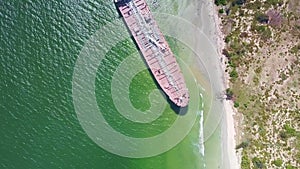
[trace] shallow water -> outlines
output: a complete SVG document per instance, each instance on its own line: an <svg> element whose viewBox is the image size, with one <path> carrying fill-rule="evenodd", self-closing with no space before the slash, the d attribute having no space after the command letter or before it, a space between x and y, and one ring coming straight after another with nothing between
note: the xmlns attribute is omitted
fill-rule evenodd
<svg viewBox="0 0 300 169"><path fill-rule="evenodd" d="M51 2L47 1L12 1L1 1L0 10L1 31L0 36L1 51L0 74L1 81L0 86L1 95L0 99L1 127L0 164L1 168L88 168L121 169L149 168L162 169L181 169L216 168L220 162L220 130L212 125L205 125L209 116L212 96L208 78L197 65L196 60L200 62L187 46L169 36L168 40L175 54L187 64L193 72L198 84L208 91L201 91L205 100L200 99L199 106L204 102L204 120L201 116L201 105L197 112L196 121L188 135L178 144L167 152L148 158L127 158L109 152L97 145L86 133L79 121L74 106L72 91L74 67L82 49L90 38L109 23L115 21L121 22L113 4L108 1L79 1L67 0ZM118 43L110 49L97 71L95 92L97 103L108 123L116 130L123 134L138 138L154 136L169 128L178 116L169 106L165 108L162 115L150 124L137 124L125 119L118 113L112 100L111 83L114 72L123 61L137 51L132 40L129 38ZM147 97L151 91L157 87L148 71L141 71L134 79L130 85L130 92L129 96L135 108L145 111L151 105ZM184 9L189 7L187 3L178 3L174 1L160 2L156 8L150 3L151 8L158 13L184 14ZM202 127L212 129L207 134L207 139L203 134ZM118 32L110 31L109 36L118 36ZM166 145L173 138L165 138ZM154 149L149 145L145 145L146 149ZM107 41L102 46L106 46L111 42ZM206 144L199 143L202 139Z"/></svg>

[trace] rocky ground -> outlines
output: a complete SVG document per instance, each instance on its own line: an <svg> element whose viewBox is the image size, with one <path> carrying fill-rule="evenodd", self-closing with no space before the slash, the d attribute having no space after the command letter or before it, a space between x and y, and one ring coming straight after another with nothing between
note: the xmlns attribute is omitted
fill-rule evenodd
<svg viewBox="0 0 300 169"><path fill-rule="evenodd" d="M218 6L219 12L222 22L222 26L225 37L226 46L223 52L227 59L227 71L230 77L230 88L226 91L229 98L233 100L234 104L238 111L236 119L238 120L237 133L239 133L237 149L242 155L241 168L285 168L289 169L300 168L300 0L216 0L215 2Z"/></svg>

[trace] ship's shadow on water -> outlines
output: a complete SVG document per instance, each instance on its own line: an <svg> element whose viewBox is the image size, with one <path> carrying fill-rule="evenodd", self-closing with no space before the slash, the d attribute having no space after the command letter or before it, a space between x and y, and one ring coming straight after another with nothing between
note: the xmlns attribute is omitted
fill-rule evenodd
<svg viewBox="0 0 300 169"><path fill-rule="evenodd" d="M187 114L188 110L188 105L185 107L180 107L176 105L168 98L167 99L167 100L170 106L174 112L178 115L183 116Z"/></svg>

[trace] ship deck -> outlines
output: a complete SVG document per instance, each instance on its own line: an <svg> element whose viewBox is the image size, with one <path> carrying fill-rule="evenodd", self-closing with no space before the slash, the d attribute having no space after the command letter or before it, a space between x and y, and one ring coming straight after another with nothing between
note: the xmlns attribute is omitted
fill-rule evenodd
<svg viewBox="0 0 300 169"><path fill-rule="evenodd" d="M116 3L118 8L123 17L125 22L136 42L153 75L163 91L164 91L171 101L180 107L184 107L188 105L189 99L189 95L183 75L174 55L171 50L166 40L160 30L150 11L148 6L145 0L122 0Z"/></svg>

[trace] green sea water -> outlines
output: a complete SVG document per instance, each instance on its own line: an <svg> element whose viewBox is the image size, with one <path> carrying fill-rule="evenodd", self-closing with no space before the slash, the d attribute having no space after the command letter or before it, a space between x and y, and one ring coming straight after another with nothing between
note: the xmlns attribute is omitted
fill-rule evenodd
<svg viewBox="0 0 300 169"><path fill-rule="evenodd" d="M18 168L22 169L45 168L86 168L119 169L196 169L217 165L220 150L215 143L219 142L219 132L215 133L206 144L206 155L202 157L199 145L200 115L197 116L196 122L188 135L176 146L167 152L153 157L136 159L123 157L113 154L105 150L92 141L81 127L75 112L72 95L72 81L75 64L79 54L86 41L98 30L108 23L118 19L118 14L112 2L103 0L95 1L75 1L71 0L53 1L26 1L9 0L0 2L0 65L0 89L1 93L0 102L1 124L0 139L0 168ZM124 134L136 137L149 137L160 133L169 128L178 115L169 106L165 109L163 115L150 125L137 125L123 118L115 110L111 97L110 86L113 74L121 62L132 53L137 52L134 44L130 38L119 43L110 50L98 71L95 83L97 87L95 91L98 105L104 113L105 118L112 127ZM137 74L132 81L129 88L131 101L137 109L146 110L151 106L147 97L151 91L157 87L149 71L145 70ZM175 54L181 57L180 50L183 46L169 36L168 40ZM115 36L115 32L111 32L111 36Z"/></svg>

